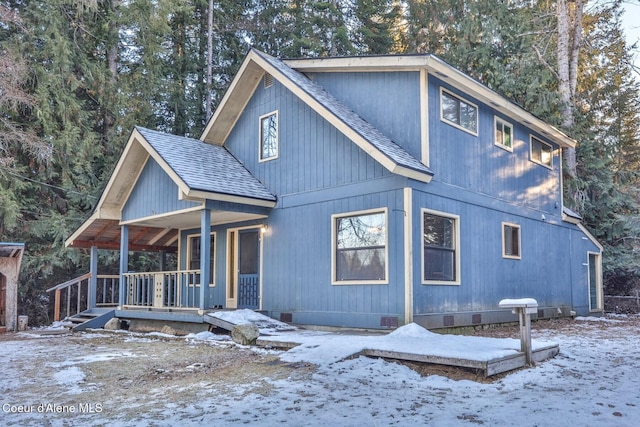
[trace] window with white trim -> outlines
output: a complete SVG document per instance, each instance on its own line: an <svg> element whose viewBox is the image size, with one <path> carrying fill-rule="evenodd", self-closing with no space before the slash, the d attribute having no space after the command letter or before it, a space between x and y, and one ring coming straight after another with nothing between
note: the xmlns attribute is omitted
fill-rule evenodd
<svg viewBox="0 0 640 427"><path fill-rule="evenodd" d="M509 151L514 151L512 146L513 142L513 129L511 125L503 120L496 116L495 116L494 120L495 124L494 129L494 144Z"/></svg>
<svg viewBox="0 0 640 427"><path fill-rule="evenodd" d="M259 159L261 161L276 159L278 156L278 115L277 111L260 117L259 121L260 123L260 136Z"/></svg>
<svg viewBox="0 0 640 427"><path fill-rule="evenodd" d="M530 155L531 161L547 167L552 169L553 159L553 147L549 144L531 135L530 140Z"/></svg>
<svg viewBox="0 0 640 427"><path fill-rule="evenodd" d="M521 249L520 226L517 224L503 222L502 227L503 257L513 259L521 259Z"/></svg>
<svg viewBox="0 0 640 427"><path fill-rule="evenodd" d="M187 238L187 264L188 270L201 270L201 236L199 235L189 235ZM215 233L211 233L210 236L210 286L214 286L215 282Z"/></svg>
<svg viewBox="0 0 640 427"><path fill-rule="evenodd" d="M441 88L441 119L446 122L467 132L477 135L478 131L478 110L477 106Z"/></svg>
<svg viewBox="0 0 640 427"><path fill-rule="evenodd" d="M359 283L387 283L387 214L386 210L356 212L345 215L336 215L332 216L333 224L333 263L334 267L333 278L334 283L354 284Z"/></svg>
<svg viewBox="0 0 640 427"><path fill-rule="evenodd" d="M423 269L423 283L429 283L454 284L459 282L459 217L434 211L422 209L422 227L423 243L422 247Z"/></svg>

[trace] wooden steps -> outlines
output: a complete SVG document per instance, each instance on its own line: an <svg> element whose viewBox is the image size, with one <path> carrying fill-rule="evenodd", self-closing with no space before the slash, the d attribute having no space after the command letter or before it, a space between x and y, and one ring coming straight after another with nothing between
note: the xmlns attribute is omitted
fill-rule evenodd
<svg viewBox="0 0 640 427"><path fill-rule="evenodd" d="M94 309L82 312L66 319L69 329L75 332L84 330L90 328L94 329L101 328L111 319L115 316L115 309Z"/></svg>

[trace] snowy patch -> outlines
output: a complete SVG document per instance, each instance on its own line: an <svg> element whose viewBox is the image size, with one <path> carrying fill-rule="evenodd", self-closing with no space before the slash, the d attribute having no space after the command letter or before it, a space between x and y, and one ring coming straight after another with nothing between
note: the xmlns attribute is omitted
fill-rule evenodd
<svg viewBox="0 0 640 427"><path fill-rule="evenodd" d="M248 309L239 309L241 310L225 311L221 311L208 314L209 316L220 319L229 323L236 325L251 323L258 327L262 335L271 335L279 332L296 330L297 328L286 323L278 321L269 317Z"/></svg>
<svg viewBox="0 0 640 427"><path fill-rule="evenodd" d="M68 394L79 394L83 391L79 385L84 382L85 376L81 369L75 366L72 366L67 368L60 370L54 373L54 380L59 384L63 386L68 389Z"/></svg>

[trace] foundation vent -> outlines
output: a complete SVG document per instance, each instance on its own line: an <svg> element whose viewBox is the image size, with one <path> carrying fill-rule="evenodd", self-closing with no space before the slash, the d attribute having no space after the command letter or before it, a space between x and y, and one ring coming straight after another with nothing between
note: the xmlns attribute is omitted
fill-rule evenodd
<svg viewBox="0 0 640 427"><path fill-rule="evenodd" d="M279 320L286 323L292 323L292 313L280 313L280 318Z"/></svg>
<svg viewBox="0 0 640 427"><path fill-rule="evenodd" d="M446 327L450 326L454 326L454 316L452 315L447 315L443 316L443 325Z"/></svg>
<svg viewBox="0 0 640 427"><path fill-rule="evenodd" d="M392 328L397 328L398 326L398 318L396 317L381 317L380 320L380 325L381 327Z"/></svg>

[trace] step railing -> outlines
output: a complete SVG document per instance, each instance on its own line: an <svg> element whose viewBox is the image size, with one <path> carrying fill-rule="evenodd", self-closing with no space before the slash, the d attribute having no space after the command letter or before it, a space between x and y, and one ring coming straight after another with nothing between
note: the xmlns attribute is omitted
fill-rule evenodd
<svg viewBox="0 0 640 427"><path fill-rule="evenodd" d="M61 315L61 306L64 298L66 309L66 318L70 317L90 308L89 296L89 290L92 273L85 274L55 286L46 290L46 292L55 291L54 312L54 321L60 321ZM119 275L97 275L96 298L95 297L96 306L104 307L117 306L118 302L119 288ZM63 290L66 290L64 297Z"/></svg>

